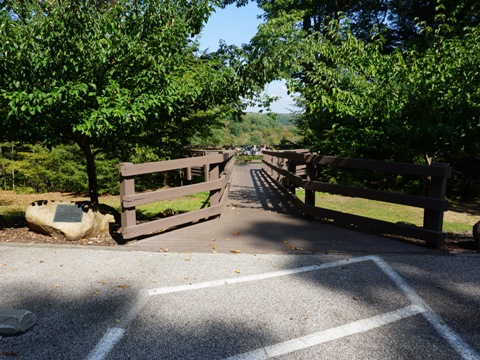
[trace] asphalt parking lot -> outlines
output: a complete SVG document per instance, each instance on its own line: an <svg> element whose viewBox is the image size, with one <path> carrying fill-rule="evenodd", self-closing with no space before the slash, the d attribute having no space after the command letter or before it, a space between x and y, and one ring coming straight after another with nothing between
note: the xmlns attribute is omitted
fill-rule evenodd
<svg viewBox="0 0 480 360"><path fill-rule="evenodd" d="M0 245L0 309L30 309L37 317L37 324L25 334L0 338L0 354L5 358L13 356L17 359L336 359L480 359L480 255L432 255L418 254L374 255L348 254L284 255L170 253L63 247Z"/></svg>

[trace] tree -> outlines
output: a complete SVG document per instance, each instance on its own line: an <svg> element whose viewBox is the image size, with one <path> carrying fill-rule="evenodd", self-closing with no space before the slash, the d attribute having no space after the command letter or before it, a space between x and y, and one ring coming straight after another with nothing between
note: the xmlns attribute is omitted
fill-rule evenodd
<svg viewBox="0 0 480 360"><path fill-rule="evenodd" d="M95 156L99 151L120 153L140 144L157 147L166 158L196 134L208 132L224 115L241 109L241 97L247 92L248 84L242 84L242 75L229 65L227 58L210 54L199 54L192 36L198 33L213 9L214 2L207 0L188 2L177 0L120 0L100 2L88 0L27 1L1 0L0 6L0 124L6 140L45 141L52 144L75 142L82 150L86 158L91 202L98 203Z"/></svg>
<svg viewBox="0 0 480 360"><path fill-rule="evenodd" d="M477 140L480 135L480 47L480 3L472 0L450 1L387 0L383 1L287 1L258 0L258 4L265 12L265 22L247 47L250 65L266 72L264 79L288 78L290 91L298 94L297 103L304 111L300 124L307 145L313 150L326 154L412 162L448 162L466 178L475 176L480 180L480 144Z"/></svg>
<svg viewBox="0 0 480 360"><path fill-rule="evenodd" d="M267 21L295 12L302 12L298 21L297 26L307 32L312 31L323 33L326 25L332 20L347 19L353 33L357 38L368 42L376 34L382 34L385 40L385 48L390 50L399 46L409 46L422 38L417 25L420 20L430 27L435 27L437 23L435 19L438 5L442 6L445 13L456 18L455 31L460 34L464 27L475 26L479 23L480 2L473 0L383 0L356 0L352 1L340 0L253 0L223 0L223 6L234 3L238 6L243 6L250 2L255 2L264 12L263 18Z"/></svg>
<svg viewBox="0 0 480 360"><path fill-rule="evenodd" d="M262 63L264 69L270 72L269 77L290 77L290 89L299 94L298 103L304 107L303 129L307 138L315 149L345 155L378 158L384 157L404 161L418 161L422 158L450 161L471 157L478 157L478 146L474 140L478 135L479 100L478 95L480 55L478 42L480 5L470 1L438 3L434 1L385 1L372 3L368 1L342 2L321 1L315 2L286 0L281 2L259 1L259 5L266 11L264 23L250 44L252 64Z"/></svg>

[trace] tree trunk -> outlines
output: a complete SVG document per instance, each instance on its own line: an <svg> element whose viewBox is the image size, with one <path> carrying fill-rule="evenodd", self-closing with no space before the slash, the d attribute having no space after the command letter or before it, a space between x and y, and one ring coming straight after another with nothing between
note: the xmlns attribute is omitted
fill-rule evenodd
<svg viewBox="0 0 480 360"><path fill-rule="evenodd" d="M90 145L85 137L79 133L75 133L75 140L83 152L85 156L87 164L87 169L89 188L89 192L90 200L94 205L98 205L99 203L96 166L95 161L95 157Z"/></svg>

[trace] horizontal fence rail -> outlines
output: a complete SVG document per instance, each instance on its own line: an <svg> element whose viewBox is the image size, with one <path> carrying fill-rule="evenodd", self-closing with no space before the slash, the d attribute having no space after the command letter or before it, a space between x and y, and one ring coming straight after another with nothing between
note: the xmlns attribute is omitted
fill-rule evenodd
<svg viewBox="0 0 480 360"><path fill-rule="evenodd" d="M269 177L289 199L298 211L311 216L330 219L371 229L386 234L394 234L419 239L440 248L445 240L445 235L442 230L444 213L448 208L449 204L445 198L447 181L452 175L452 168L446 164L420 165L369 160L354 159L320 155L303 150L292 151L263 151L263 157L264 169ZM368 189L338 184L333 184L316 181L317 173L325 166L407 175L413 175L428 179L428 196L420 196ZM361 198L422 208L424 208L423 227L399 223L394 223L323 208L315 203L315 191ZM295 187L305 188L305 202L301 201L295 194ZM283 185L286 178L288 185Z"/></svg>
<svg viewBox="0 0 480 360"><path fill-rule="evenodd" d="M130 239L144 235L151 234L170 228L217 216L221 214L228 195L228 190L235 160L235 151L214 151L194 152L193 157L140 164L126 163L120 163L120 190L122 237L125 239ZM137 224L136 213L136 207L141 205L180 197L206 191L210 191L210 207L164 218ZM203 176L205 182L150 192L140 193L135 193L135 176L153 173L177 170L182 172L189 181L194 176Z"/></svg>

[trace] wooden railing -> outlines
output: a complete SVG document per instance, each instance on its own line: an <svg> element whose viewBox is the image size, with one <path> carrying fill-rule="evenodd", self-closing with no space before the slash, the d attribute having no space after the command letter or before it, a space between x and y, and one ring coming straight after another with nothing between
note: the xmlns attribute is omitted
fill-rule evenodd
<svg viewBox="0 0 480 360"><path fill-rule="evenodd" d="M447 179L452 176L452 168L445 164L421 165L345 158L319 155L303 150L293 151L263 151L264 157L265 170L271 179L287 196L297 210L307 215L321 218L325 218L374 230L386 234L394 234L424 240L438 248L442 246L445 240L445 235L442 231L444 213L448 208L448 202L445 198ZM428 179L428 196L419 196L389 192L328 183L317 181L316 177L320 168L326 166L330 166L360 170L375 171L389 173L414 175ZM315 191L324 192L352 197L356 197L417 207L424 209L423 228L402 223L394 223L366 217L323 208L315 203ZM295 187L305 188L305 202L301 201L295 194ZM288 179L288 185L284 187L284 179Z"/></svg>
<svg viewBox="0 0 480 360"><path fill-rule="evenodd" d="M130 239L144 235L151 234L166 229L217 216L221 214L228 195L228 190L235 159L233 151L206 151L204 155L197 152L194 157L141 164L125 163L120 163L120 190L122 237L125 239ZM210 191L210 207L148 222L137 224L136 213L136 207L141 205L175 198L206 191ZM135 176L165 171L179 170L183 172L189 180L196 175L204 175L204 182L200 183L150 192L142 193L135 193Z"/></svg>

